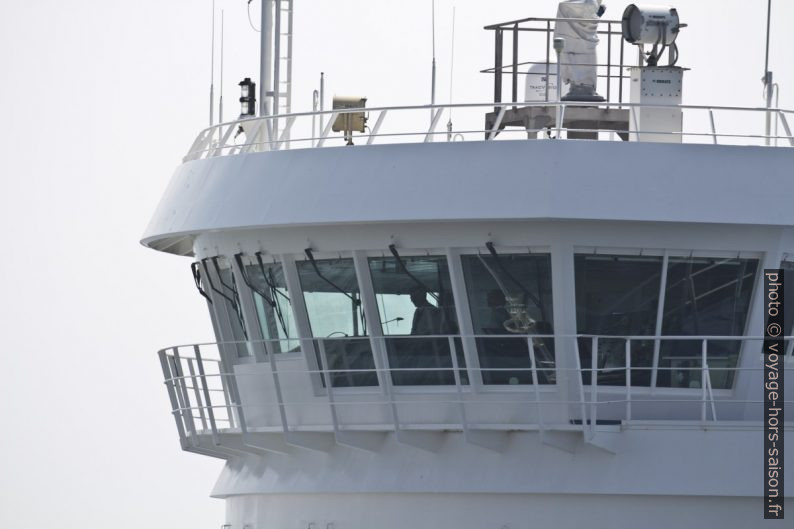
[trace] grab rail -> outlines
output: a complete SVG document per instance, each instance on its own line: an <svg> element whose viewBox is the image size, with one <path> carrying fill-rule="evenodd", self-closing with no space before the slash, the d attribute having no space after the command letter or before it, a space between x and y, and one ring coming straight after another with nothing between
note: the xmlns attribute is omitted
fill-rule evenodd
<svg viewBox="0 0 794 529"><path fill-rule="evenodd" d="M289 432L398 431L419 427L426 429L472 431L555 430L578 430L590 441L604 424L620 424L627 428L636 422L659 419L659 405L669 408L663 415L669 420L704 426L736 422L738 409L758 405L758 428L762 401L736 397L732 384L741 373L763 370L762 361L751 367L737 365L713 366L716 357L708 345L718 342L762 342L764 337L716 336L609 336L581 335L490 335L388 336L376 338L388 347L398 340L415 340L414 355L424 347L429 359L432 339L448 345L434 351L433 362L405 367L349 365L340 353L353 343L368 347L373 337L315 338L320 354L315 360L300 353L279 353L250 367L250 361L225 366L218 344L179 346L158 352L179 433L185 446L198 447L203 434L219 444L222 433ZM459 339L498 340L503 348L511 339L526 356L526 362L517 362L513 355L510 366L477 365L474 358L458 363ZM682 359L682 365L639 365L632 357L632 343L657 341L700 342L697 356L665 355L666 360ZM637 383L637 378L652 371L683 375L688 384L678 387ZM601 346L607 340L622 340L623 365L607 365ZM483 384L482 373L514 374L515 384ZM392 381L381 389L376 382L356 385L342 382L357 379L351 375L372 376L371 380ZM559 365L566 352L566 341L573 342L574 367ZM554 342L556 356L536 359L536 349ZM556 388L561 382L575 388L576 399L565 398ZM580 361L579 343L590 343L591 350L586 363ZM793 358L786 356L783 371L789 377L794 371ZM412 374L423 385L397 383ZM438 383L426 384L429 372L438 375ZM714 375L732 383L715 386ZM212 393L223 393L223 401L213 402ZM519 384L520 372L531 375ZM331 349L337 357L329 362ZM784 406L793 406L794 401L785 401ZM489 360L481 354L478 361Z"/></svg>
<svg viewBox="0 0 794 529"><path fill-rule="evenodd" d="M417 143L430 142L446 138L446 141L472 141L467 135L478 141L490 141L500 139L537 139L538 134L558 130L556 137L562 139L569 133L584 132L595 134L602 132L605 140L613 140L616 132L631 133L630 141L659 141L642 138L666 136L685 143L735 144L762 145L768 140L776 145L782 140L789 146L794 146L794 140L788 118L794 119L794 111L756 107L705 106L699 105L641 105L626 103L599 103L597 109L604 111L629 111L636 120L636 109L678 109L684 114L686 124L693 120L696 125L687 125L682 131L637 130L637 124L618 130L613 127L585 128L566 126L562 119L555 127L557 110L561 116L573 108L595 108L591 102L553 102L449 104L378 107L366 109L341 109L240 119L206 128L199 133L183 160L186 161L245 153L345 145L343 136L331 137L333 123L339 115L363 111L379 113L376 122L369 132L357 137L364 145L413 142ZM761 126L754 131L745 119L720 119L721 130L716 127L715 112L749 113L759 116L759 120L770 111L780 123L785 134L765 135ZM503 120L507 111L516 106L548 114L552 123L536 128L517 127L505 129ZM436 132L437 125L445 114L450 115L454 109L456 122L466 125ZM285 121L290 131L289 136L271 137L268 131L280 121ZM312 133L311 121L318 116L329 118L319 136ZM496 108L495 119L488 128L478 126L486 113ZM429 128L426 123L426 113L429 109L434 115ZM237 141L243 133L246 140ZM392 127L385 126L388 120Z"/></svg>

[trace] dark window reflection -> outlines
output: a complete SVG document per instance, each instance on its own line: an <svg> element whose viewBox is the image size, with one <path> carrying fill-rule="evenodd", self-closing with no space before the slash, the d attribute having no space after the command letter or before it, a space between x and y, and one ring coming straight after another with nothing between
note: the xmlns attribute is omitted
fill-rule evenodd
<svg viewBox="0 0 794 529"><path fill-rule="evenodd" d="M484 384L532 384L532 379L529 340L530 335L553 335L553 328L550 255L545 254L502 254L495 258L491 255L462 255L462 263L475 335L490 335L476 338L479 361ZM554 345L552 338L532 338L537 366L538 382L542 384L554 383L555 375Z"/></svg>
<svg viewBox="0 0 794 529"><path fill-rule="evenodd" d="M742 336L744 332L759 261L752 259L716 259L696 258L670 258L664 306L663 328L662 333L666 335L695 336ZM662 342L657 386L701 388L702 340ZM712 388L731 388L735 372L724 369L736 367L741 346L741 341L710 341L708 343L708 362L711 375Z"/></svg>
<svg viewBox="0 0 794 529"><path fill-rule="evenodd" d="M322 340L327 360L327 365L323 362L319 339L315 343L318 365L335 372L331 376L333 387L374 386L378 384L376 371L369 371L375 367L369 340L367 338L367 324L361 304L358 284L352 259L328 259L330 260L303 261L296 263L313 336Z"/></svg>
<svg viewBox="0 0 794 529"><path fill-rule="evenodd" d="M575 255L575 283L577 307L577 329L580 334L623 336L641 336L654 335L658 308L662 263L662 257L602 255L580 255ZM600 338L598 344L597 367L608 371L599 372L598 383L604 385L625 385L625 367L626 363L625 340ZM654 345L653 341L634 340L631 347L632 386L650 386ZM590 376L592 340L582 337L579 341L580 360L583 369L582 376L584 384L590 384Z"/></svg>
<svg viewBox="0 0 794 529"><path fill-rule="evenodd" d="M787 337L788 336L794 335L794 262L788 261L784 261L781 265L781 267L784 271L784 298L788 303L788 310L784 310L784 329Z"/></svg>
<svg viewBox="0 0 794 529"><path fill-rule="evenodd" d="M287 289L281 264L264 262L245 266L245 270L248 279L254 287L253 295L262 334L268 342L268 349L276 353L300 351L290 297Z"/></svg>
<svg viewBox="0 0 794 529"><path fill-rule="evenodd" d="M244 321L243 319L236 280L230 268L220 268L219 280L213 285L219 290L224 293L225 297L221 298L221 310L226 311L232 336L224 341L235 341L233 345L237 352L238 357L243 357L250 356L250 352L247 344L248 337L244 327ZM233 306L229 299L235 300Z"/></svg>
<svg viewBox="0 0 794 529"><path fill-rule="evenodd" d="M457 320L446 258L442 256L399 256L368 259L388 356L389 365L392 370L392 380L395 385L455 385L449 335L459 335ZM460 383L468 384L461 339L454 338L453 343L459 368Z"/></svg>

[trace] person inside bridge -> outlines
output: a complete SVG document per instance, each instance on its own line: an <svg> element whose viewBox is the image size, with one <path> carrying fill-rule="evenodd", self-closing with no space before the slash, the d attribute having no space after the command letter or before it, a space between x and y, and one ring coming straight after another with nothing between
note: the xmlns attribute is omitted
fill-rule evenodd
<svg viewBox="0 0 794 529"><path fill-rule="evenodd" d="M427 299L427 291L421 288L411 291L410 298L415 307L411 330L411 335L432 335L440 333L441 323L441 313L439 309L431 304Z"/></svg>

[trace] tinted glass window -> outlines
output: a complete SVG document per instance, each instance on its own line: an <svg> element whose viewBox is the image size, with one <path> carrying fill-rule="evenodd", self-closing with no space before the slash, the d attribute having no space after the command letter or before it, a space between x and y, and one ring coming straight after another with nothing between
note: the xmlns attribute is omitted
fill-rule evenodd
<svg viewBox="0 0 794 529"><path fill-rule="evenodd" d="M213 307L217 315L229 323L229 327L221 326L221 340L225 342L232 342L225 347L234 349L239 357L251 356L247 343L248 337L243 318L237 284L230 268L223 268L212 260L206 260L206 269L203 265L200 270L205 276L209 270L210 276L207 281L203 281L205 289L213 291L212 296L215 300Z"/></svg>
<svg viewBox="0 0 794 529"><path fill-rule="evenodd" d="M324 339L316 342L318 358L318 364L333 372L331 378L334 387L366 386L377 385L377 377L374 371L366 371L375 367L369 341L363 337L367 336L367 324L361 304L358 284L352 259L331 259L296 262L313 336ZM327 365L323 360L321 352L323 347L326 353Z"/></svg>
<svg viewBox="0 0 794 529"><path fill-rule="evenodd" d="M390 369L397 370L392 372L392 380L395 385L434 385L455 384L449 336L458 334L458 326L446 257L439 256L369 258L369 265L378 306L381 327L384 334ZM456 350L459 367L466 368L460 339L456 337L453 341ZM468 383L465 370L459 372L461 383Z"/></svg>
<svg viewBox="0 0 794 529"><path fill-rule="evenodd" d="M487 384L532 384L532 379L529 340L530 335L553 335L553 328L550 255L500 254L497 259L490 255L465 255L461 257L472 319L483 382ZM539 383L554 383L554 358L553 339L538 337L532 339L537 365Z"/></svg>
<svg viewBox="0 0 794 529"><path fill-rule="evenodd" d="M267 347L277 353L291 351L299 351L299 343L289 295L286 285L281 264L277 263L259 263L246 266L246 274L250 283L255 287L253 294L258 318L264 338L269 341Z"/></svg>
<svg viewBox="0 0 794 529"><path fill-rule="evenodd" d="M575 256L575 274L577 329L580 334L623 336L646 336L655 334L662 266L662 257L654 257L580 254ZM598 384L625 385L625 340L599 338L597 363L598 368L608 370L599 373ZM632 385L643 386L650 385L654 345L652 340L633 340L631 349ZM582 338L579 342L580 359L583 369L589 369L591 365L592 339ZM583 370L583 383L590 384L590 373Z"/></svg>
<svg viewBox="0 0 794 529"><path fill-rule="evenodd" d="M784 296L788 303L788 310L784 310L784 328L787 336L791 336L794 335L794 262L784 261L781 265L781 267L784 271Z"/></svg>
<svg viewBox="0 0 794 529"><path fill-rule="evenodd" d="M744 332L758 265L757 259L670 258L665 296L662 334L666 335L693 336L742 336ZM663 341L660 357L657 386L701 388L702 340ZM708 344L708 360L713 388L731 388L734 372L727 369L736 367L742 342L710 340Z"/></svg>

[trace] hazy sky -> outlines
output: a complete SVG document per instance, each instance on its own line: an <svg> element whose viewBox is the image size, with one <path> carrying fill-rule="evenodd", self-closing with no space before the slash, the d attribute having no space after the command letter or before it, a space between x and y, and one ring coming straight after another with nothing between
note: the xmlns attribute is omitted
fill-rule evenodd
<svg viewBox="0 0 794 529"><path fill-rule="evenodd" d="M222 462L180 451L156 353L160 347L212 339L204 302L193 289L188 260L144 249L137 243L172 173L200 128L206 126L210 67L210 0L111 1L0 0L0 235L4 254L0 264L0 359L0 528L20 529L108 527L125 528L158 527L181 528L219 527L223 520L223 502L207 498ZM430 48L430 0L296 0L294 110L308 110L320 71L327 72L328 92L368 95L372 106L427 103L429 96ZM693 68L685 80L685 103L761 106L766 0L680 0L675 4L688 27L680 37L681 65ZM554 16L556 1L512 1L437 0L437 51L439 66L439 102L448 98L451 8L457 6L454 95L458 102L487 102L491 96L491 79L477 72L492 62L492 36L481 29L486 24L528 16ZM258 77L258 36L248 25L245 0L217 0L226 13L225 82L228 118L238 112L236 83L243 77ZM770 63L781 86L781 107L794 108L794 1L775 0ZM607 16L618 19L627 2L609 2ZM251 5L258 26L258 0Z"/></svg>

